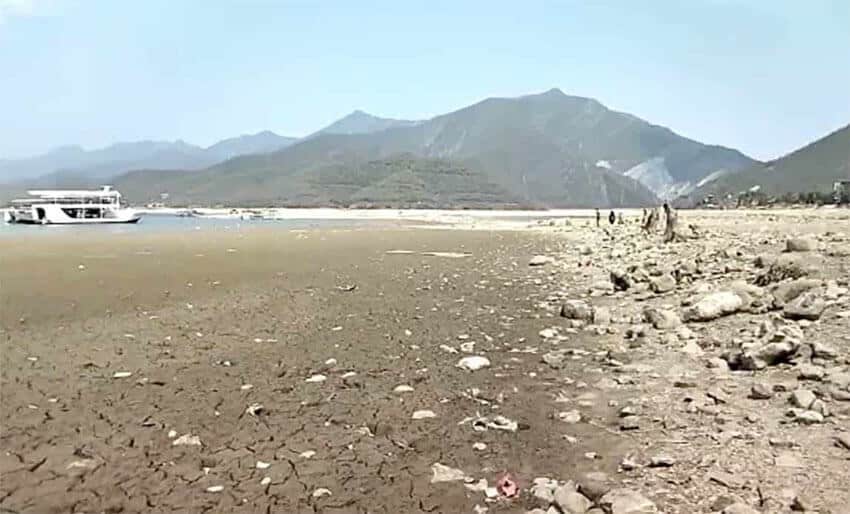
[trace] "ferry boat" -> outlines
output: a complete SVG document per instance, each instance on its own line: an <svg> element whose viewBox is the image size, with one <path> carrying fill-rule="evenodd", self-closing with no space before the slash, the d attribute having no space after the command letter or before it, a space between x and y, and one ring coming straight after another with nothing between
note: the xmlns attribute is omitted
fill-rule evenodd
<svg viewBox="0 0 850 514"><path fill-rule="evenodd" d="M136 223L142 218L137 212L122 205L120 193L109 186L104 186L99 190L33 190L27 192L30 198L13 200L11 207L4 212L5 221L11 223L44 224L91 224L114 223Z"/></svg>

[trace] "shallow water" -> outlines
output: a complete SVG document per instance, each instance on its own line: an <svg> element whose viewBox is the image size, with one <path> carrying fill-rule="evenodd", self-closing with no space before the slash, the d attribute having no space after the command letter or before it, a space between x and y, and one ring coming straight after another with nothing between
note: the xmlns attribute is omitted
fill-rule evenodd
<svg viewBox="0 0 850 514"><path fill-rule="evenodd" d="M183 217L170 215L147 214L137 224L49 225L36 225L0 223L0 237L74 235L79 234L146 234L164 232L210 231L217 232L237 231L259 227L271 227L288 230L327 228L343 228L358 227L380 223L376 220L338 219L305 219L253 220L189 217Z"/></svg>

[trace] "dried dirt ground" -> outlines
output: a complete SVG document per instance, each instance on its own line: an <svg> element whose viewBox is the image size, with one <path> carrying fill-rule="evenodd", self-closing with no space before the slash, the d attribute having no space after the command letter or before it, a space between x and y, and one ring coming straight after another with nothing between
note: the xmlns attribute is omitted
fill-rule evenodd
<svg viewBox="0 0 850 514"><path fill-rule="evenodd" d="M762 512L787 512L795 499L820 512L850 512L850 450L836 445L836 435L847 429L847 404L818 391L831 410L822 424L803 425L787 419L787 392L778 392L768 401L747 397L754 380L798 387L797 369L788 363L755 372L709 370L704 362L750 336L748 330L772 314L739 313L708 323L687 323L693 334L649 328L633 339L645 305L680 307L700 283L715 286L754 274L750 258L763 251L780 253L787 233L809 229L820 239L821 272L846 287L848 258L830 250L850 243L846 218L799 225L797 217L772 221L762 216L753 222L704 219L703 239L664 247L632 225L615 227L613 237L581 221L520 231L375 230L287 232L262 229L235 233L164 235L63 240L43 238L0 248L0 401L0 508L13 512L520 512L549 506L544 494L530 492L535 477L587 483L587 472L605 472L607 488L627 486L650 498L659 512L712 512L740 500ZM652 272L694 256L701 259L702 273L659 295L637 286L625 292L593 289L613 269L641 259ZM828 342L839 354L826 368L832 374L847 370L850 340L847 292L831 302L820 319L803 326L806 336ZM461 470L470 480L487 479L490 486L509 471L523 490L517 499L493 498L461 481L432 483L435 462ZM557 315L562 302L573 299L610 311L611 320L569 320ZM516 422L515 430L476 430L471 419L500 415ZM491 366L471 372L455 366L462 357L486 356ZM540 267L527 265L535 254L553 259ZM632 414L636 429L623 430L623 414ZM664 457L669 467L648 467L653 458Z"/></svg>

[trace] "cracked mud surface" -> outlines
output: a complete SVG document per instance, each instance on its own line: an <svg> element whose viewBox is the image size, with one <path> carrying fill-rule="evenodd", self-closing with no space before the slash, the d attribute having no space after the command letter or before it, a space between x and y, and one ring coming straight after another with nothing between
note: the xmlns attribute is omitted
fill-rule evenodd
<svg viewBox="0 0 850 514"><path fill-rule="evenodd" d="M737 235L724 221L713 225L703 241L649 251L659 264L701 254L709 271L693 284L679 284L673 292L588 295L590 284L607 279L610 262L629 264L630 246L650 245L631 225L613 240L581 222L581 226L519 232L388 230L284 232L257 230L230 233L48 240L3 249L0 264L0 508L16 513L117 512L412 512L523 512L541 504L527 493L534 477L580 481L585 472L600 471L651 498L661 512L691 513L721 511L724 497L739 499L765 512L789 512L788 491L807 495L821 512L846 513L850 452L833 445L835 434L847 431L848 403L826 399L833 414L821 425L788 424L784 393L764 402L746 397L754 382L798 384L796 371L786 365L757 372L718 372L704 366L767 315L741 314L706 323L689 323L702 354L684 354L668 332L653 330L637 344L625 336L645 305L676 307L699 282L718 283L748 276L750 255L781 244ZM524 494L512 501L490 501L455 482L431 483L433 463L442 463L493 483L507 470L518 480ZM807 338L827 339L840 353L835 370L850 362L847 320L834 314L850 307L845 294L815 324L805 326ZM585 326L557 316L562 301L576 298L611 310L611 323ZM469 418L500 415L519 422L518 431L474 431ZM470 373L454 366L465 355L485 355L493 366ZM815 227L833 246L849 242L834 221ZM822 268L832 278L848 271L847 257L829 256ZM638 430L620 430L622 407L631 406L641 419ZM549 366L540 357L553 349L567 351L561 365ZM671 468L643 465L658 454L676 457ZM792 230L779 223L763 234L770 239ZM528 267L534 255L552 256L551 265ZM619 470L625 456L640 463L634 470ZM570 423L559 413L580 411L580 422ZM712 252L733 246L740 252L718 257ZM434 411L435 418L411 419L420 410ZM173 444L195 435L201 445ZM402 384L414 390L394 392Z"/></svg>

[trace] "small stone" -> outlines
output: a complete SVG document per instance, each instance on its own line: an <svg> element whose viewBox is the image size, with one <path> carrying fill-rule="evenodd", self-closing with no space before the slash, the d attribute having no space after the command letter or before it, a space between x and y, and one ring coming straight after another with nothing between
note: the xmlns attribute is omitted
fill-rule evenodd
<svg viewBox="0 0 850 514"><path fill-rule="evenodd" d="M608 475L602 472L589 472L585 474L580 482L578 489L581 493L592 501L595 501L602 497L611 490L612 485Z"/></svg>
<svg viewBox="0 0 850 514"><path fill-rule="evenodd" d="M561 486L555 491L554 498L554 502L561 510L565 514L585 514L590 508L592 504L585 496L579 493L571 486Z"/></svg>
<svg viewBox="0 0 850 514"><path fill-rule="evenodd" d="M398 394L402 393L413 392L414 388L408 385L399 385L394 388L393 392Z"/></svg>
<svg viewBox="0 0 850 514"><path fill-rule="evenodd" d="M801 380L822 380L826 373L826 371L824 368L810 364L803 364L799 366L799 375L798 375Z"/></svg>
<svg viewBox="0 0 850 514"><path fill-rule="evenodd" d="M328 489L324 488L316 488L318 489L314 490L311 496L314 498L320 498L326 496L331 496L332 492Z"/></svg>
<svg viewBox="0 0 850 514"><path fill-rule="evenodd" d="M418 420L436 418L437 416L433 411L429 410L416 410L412 415L412 420Z"/></svg>
<svg viewBox="0 0 850 514"><path fill-rule="evenodd" d="M654 503L636 491L631 489L622 488L611 490L599 499L598 505L606 512L612 514L653 514L658 511Z"/></svg>
<svg viewBox="0 0 850 514"><path fill-rule="evenodd" d="M264 477L260 482L260 484L265 486L266 485L270 484L272 480L270 477Z"/></svg>
<svg viewBox="0 0 850 514"><path fill-rule="evenodd" d="M815 411L807 410L802 410L795 413L794 419L799 422L805 424L819 424L824 422L824 416L820 413Z"/></svg>
<svg viewBox="0 0 850 514"><path fill-rule="evenodd" d="M470 357L465 357L459 360L455 366L468 371L474 371L482 369L491 366L490 360L485 357L481 356L468 356Z"/></svg>
<svg viewBox="0 0 850 514"><path fill-rule="evenodd" d="M580 422L582 418L581 413L577 410L572 410L570 411L562 412L558 414L558 419L566 423L570 424L574 424Z"/></svg>
<svg viewBox="0 0 850 514"><path fill-rule="evenodd" d="M434 463L431 467L432 474L431 483L436 483L456 481L462 481L466 479L467 475L462 470L454 468L438 463Z"/></svg>
<svg viewBox="0 0 850 514"><path fill-rule="evenodd" d="M306 379L305 382L310 383L319 383L323 382L327 380L327 376L320 374L315 374Z"/></svg>
<svg viewBox="0 0 850 514"><path fill-rule="evenodd" d="M817 399L813 392L803 389L798 389L793 391L789 399L790 403L801 409L809 409Z"/></svg>
<svg viewBox="0 0 850 514"><path fill-rule="evenodd" d="M540 255L536 255L530 259L528 265L534 267L547 265L555 260L550 257Z"/></svg>
<svg viewBox="0 0 850 514"><path fill-rule="evenodd" d="M587 303L581 300L567 300L562 306L560 313L561 317L576 320L580 320L589 321L593 319L593 310Z"/></svg>
<svg viewBox="0 0 850 514"><path fill-rule="evenodd" d="M791 503L790 507L792 511L797 512L811 512L815 511L814 505L811 500L799 494L796 494Z"/></svg>
<svg viewBox="0 0 850 514"><path fill-rule="evenodd" d="M844 433L843 434L839 434L835 436L835 443L837 447L843 448L850 451L850 434Z"/></svg>
<svg viewBox="0 0 850 514"><path fill-rule="evenodd" d="M651 324L655 328L659 330L667 330L676 328L681 325L681 320L678 315L674 311L652 307L648 307L643 310L643 317L646 322Z"/></svg>
<svg viewBox="0 0 850 514"><path fill-rule="evenodd" d="M711 293L704 297L700 300L692 303L691 307L684 310L683 317L683 321L708 321L740 311L744 307L745 303L742 297L734 292L730 291L722 291Z"/></svg>
<svg viewBox="0 0 850 514"><path fill-rule="evenodd" d="M270 467L271 465L270 463L261 461L257 461L256 464L255 463L257 469L266 469Z"/></svg>
<svg viewBox="0 0 850 514"><path fill-rule="evenodd" d="M711 471L708 475L708 480L719 484L731 489L737 489L743 487L743 481L735 475L721 471Z"/></svg>
<svg viewBox="0 0 850 514"><path fill-rule="evenodd" d="M636 461L632 458L627 456L622 459L620 463L620 468L625 471L629 471L637 469L638 465Z"/></svg>
<svg viewBox="0 0 850 514"><path fill-rule="evenodd" d="M485 443L481 442L477 442L472 445L472 446L474 450L479 451L484 451L487 449L487 445Z"/></svg>
<svg viewBox="0 0 850 514"><path fill-rule="evenodd" d="M653 468L662 467L671 467L675 465L676 461L673 457L666 455L659 455L651 458L649 465L649 467L655 467Z"/></svg>
<svg viewBox="0 0 850 514"><path fill-rule="evenodd" d="M760 383L756 383L751 387L750 398L758 400L768 400L772 398L773 394L772 389L765 385Z"/></svg>
<svg viewBox="0 0 850 514"><path fill-rule="evenodd" d="M817 241L811 238L803 237L795 237L786 239L786 252L809 252L817 250Z"/></svg>
<svg viewBox="0 0 850 514"><path fill-rule="evenodd" d="M663 274L650 280L650 288L654 293L659 294L665 293L674 290L676 287L676 282L673 276L669 274Z"/></svg>
<svg viewBox="0 0 850 514"><path fill-rule="evenodd" d="M826 308L826 302L813 291L810 291L802 294L783 307L783 316L788 319L797 320L809 320L813 321L819 319Z"/></svg>
<svg viewBox="0 0 850 514"><path fill-rule="evenodd" d="M113 374L113 378L117 378L117 379L130 377L132 374L132 372L126 371L118 371Z"/></svg>
<svg viewBox="0 0 850 514"><path fill-rule="evenodd" d="M220 485L214 485L216 486L211 486L206 488L206 491L212 493L216 493L220 492L224 490L224 486Z"/></svg>
<svg viewBox="0 0 850 514"><path fill-rule="evenodd" d="M172 441L172 445L175 446L185 445L190 446L201 446L202 444L200 439L197 435L185 434Z"/></svg>
<svg viewBox="0 0 850 514"><path fill-rule="evenodd" d="M637 416L626 416L620 420L619 426L620 430L624 431L637 430L640 428L640 418Z"/></svg>

